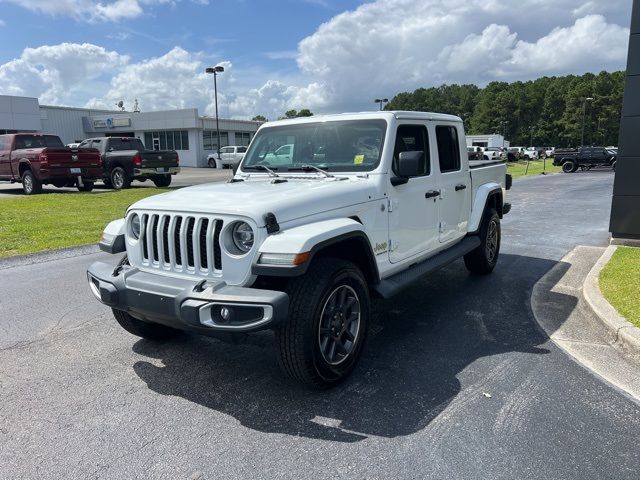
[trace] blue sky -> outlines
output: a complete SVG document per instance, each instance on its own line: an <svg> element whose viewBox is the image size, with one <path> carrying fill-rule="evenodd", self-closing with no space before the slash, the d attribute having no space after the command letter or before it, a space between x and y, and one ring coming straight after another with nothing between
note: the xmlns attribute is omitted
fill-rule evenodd
<svg viewBox="0 0 640 480"><path fill-rule="evenodd" d="M620 69L625 67L631 0L584 1L575 0L341 0L0 0L0 93L40 97L41 103L109 108L121 98L129 107L137 97L144 110L197 107L204 113L212 113L211 79L202 73L206 66L220 63L228 69L220 78L221 115L242 118L262 114L272 118L291 108L310 108L318 113L375 108L372 98L445 83L474 83L482 85L494 80L526 80L540 76Z"/></svg>

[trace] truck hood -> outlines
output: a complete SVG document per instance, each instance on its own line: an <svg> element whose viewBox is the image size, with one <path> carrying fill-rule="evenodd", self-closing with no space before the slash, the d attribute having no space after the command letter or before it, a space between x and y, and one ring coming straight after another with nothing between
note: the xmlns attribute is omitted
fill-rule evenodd
<svg viewBox="0 0 640 480"><path fill-rule="evenodd" d="M133 204L131 209L156 210L166 212L178 212L243 216L255 219L258 224L262 223L264 214L271 212L275 214L278 222L286 222L294 219L369 201L376 196L375 184L371 178L350 177L341 181L335 178L323 179L297 179L288 178L284 183L273 183L273 178L264 177L259 179L250 179L242 182L205 184L184 188L171 192L146 198Z"/></svg>

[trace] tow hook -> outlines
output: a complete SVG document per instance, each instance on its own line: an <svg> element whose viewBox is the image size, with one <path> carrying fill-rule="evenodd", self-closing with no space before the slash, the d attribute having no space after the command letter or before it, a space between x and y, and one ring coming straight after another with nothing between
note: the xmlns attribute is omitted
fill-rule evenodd
<svg viewBox="0 0 640 480"><path fill-rule="evenodd" d="M203 292L205 290L206 286L206 280L203 280L199 282L193 287L193 291L199 293Z"/></svg>

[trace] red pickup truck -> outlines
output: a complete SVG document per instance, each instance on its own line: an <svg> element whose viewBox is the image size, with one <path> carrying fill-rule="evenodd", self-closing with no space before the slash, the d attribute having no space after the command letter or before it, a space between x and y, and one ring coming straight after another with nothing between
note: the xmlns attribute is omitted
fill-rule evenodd
<svg viewBox="0 0 640 480"><path fill-rule="evenodd" d="M51 184L57 187L76 186L79 191L92 191L95 180L102 178L102 161L99 152L95 149L72 149L65 147L59 137L53 135L26 133L0 135L0 180L8 180L12 182L22 182L24 193L28 195L40 193L43 185Z"/></svg>

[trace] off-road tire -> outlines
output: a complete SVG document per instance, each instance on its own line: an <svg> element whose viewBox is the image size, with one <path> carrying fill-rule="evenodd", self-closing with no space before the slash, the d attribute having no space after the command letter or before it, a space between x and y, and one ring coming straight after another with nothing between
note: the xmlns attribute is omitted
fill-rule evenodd
<svg viewBox="0 0 640 480"><path fill-rule="evenodd" d="M110 177L111 188L118 190L129 188L131 184L131 178L123 168L118 165L111 170L109 179Z"/></svg>
<svg viewBox="0 0 640 480"><path fill-rule="evenodd" d="M562 163L562 171L565 173L574 173L578 168L578 164L572 160L567 160Z"/></svg>
<svg viewBox="0 0 640 480"><path fill-rule="evenodd" d="M490 208L485 211L478 235L481 241L481 245L464 256L465 267L473 274L484 275L491 273L497 263L499 255L501 239L500 217L494 208ZM489 245L493 245L493 248L488 248ZM492 239L495 233L495 241Z"/></svg>
<svg viewBox="0 0 640 480"><path fill-rule="evenodd" d="M353 371L362 352L366 339L371 313L371 303L367 282L358 267L349 261L333 258L318 258L313 261L305 275L292 281L286 290L290 299L289 317L276 329L275 338L278 359L280 366L287 376L306 385L318 388L327 388L337 384L343 380ZM344 357L339 364L332 364L327 361L320 348L321 338L320 321L332 295L345 286L356 294L356 299L359 303L359 327L349 354Z"/></svg>
<svg viewBox="0 0 640 480"><path fill-rule="evenodd" d="M38 194L42 192L42 184L40 180L36 178L32 171L28 169L23 172L22 177L22 182L23 190L25 195L29 195Z"/></svg>
<svg viewBox="0 0 640 480"><path fill-rule="evenodd" d="M177 337L183 334L182 330L175 329L164 325L138 320L126 312L116 309L112 309L113 314L117 322L123 329L132 334L140 337L152 340L165 340ZM128 258L126 254L117 265L119 266L128 264Z"/></svg>
<svg viewBox="0 0 640 480"><path fill-rule="evenodd" d="M83 192L91 192L94 188L94 182L92 181L83 180L83 184L82 186L78 185L77 186L78 191Z"/></svg>
<svg viewBox="0 0 640 480"><path fill-rule="evenodd" d="M157 176L152 178L153 183L159 188L163 188L168 187L171 183L172 179L171 175L165 175L161 176Z"/></svg>

